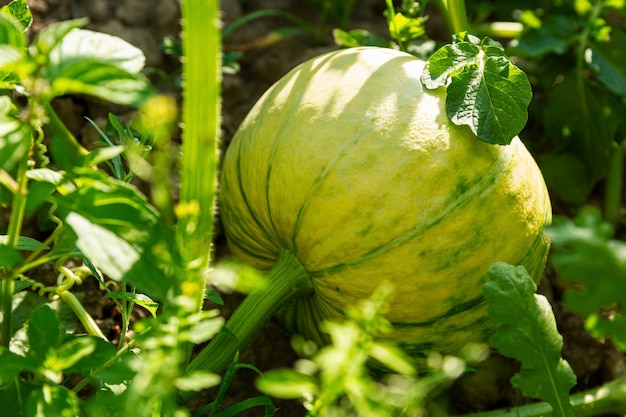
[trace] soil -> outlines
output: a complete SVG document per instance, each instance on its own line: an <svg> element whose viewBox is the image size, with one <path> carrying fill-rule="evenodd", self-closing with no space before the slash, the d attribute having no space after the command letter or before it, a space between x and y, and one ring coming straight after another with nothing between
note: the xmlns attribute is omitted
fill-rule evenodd
<svg viewBox="0 0 626 417"><path fill-rule="evenodd" d="M54 22L83 17L89 17L88 29L112 34L121 37L144 51L155 81L159 81L158 73L173 74L179 67L178 59L163 52L160 45L165 36L178 37L180 12L178 0L28 0L35 18L32 34ZM224 51L243 51L244 55L239 63L240 69L236 74L225 74L223 78L223 148L227 145L239 124L253 104L268 87L294 66L318 54L335 48L328 29L321 41L315 42L307 35L296 35L272 44L260 45L260 40L277 27L286 26L290 23L281 18L264 18L246 24L224 39ZM559 329L564 337L564 356L576 372L579 382L577 390L599 385L624 373L624 356L608 341L596 340L585 332L582 318L566 309L560 302L562 289L549 269L540 284L540 291L548 297L554 307ZM507 384L508 378L516 371L516 364L493 353L478 373L459 379L447 394L456 412L463 413L519 404L526 400ZM103 128L109 111L127 121L132 115L132 110L84 97L62 97L54 103L62 119L85 146L90 147L100 137L84 117L89 117ZM290 346L289 337L278 323L271 321L242 354L239 361L255 365L262 371L280 367L291 367L297 357ZM224 26L255 10L278 9L291 12L306 19L314 26L319 24L319 6L312 0L224 0L222 4ZM109 335L116 338L116 316L113 306L102 297L95 282L86 282L82 288L85 305ZM386 34L386 24L383 17L384 0L359 0L351 19L350 28L364 28L381 35ZM226 406L258 394L252 382L256 375L244 369L234 380L225 401ZM275 404L279 407L278 416L297 417L306 414L298 402L276 400ZM434 12L431 16L431 38L445 38L440 18ZM221 310L227 317L241 300L241 295L224 295L226 304ZM214 392L210 391L197 397L190 405L195 408L211 402ZM41 280L56 280L53 267L40 269ZM218 255L228 253L219 231L216 241ZM175 86L165 85L165 89L176 95ZM37 236L36 222L32 219L32 235ZM244 415L261 415L259 409ZM9 1L1 0L0 5Z"/></svg>

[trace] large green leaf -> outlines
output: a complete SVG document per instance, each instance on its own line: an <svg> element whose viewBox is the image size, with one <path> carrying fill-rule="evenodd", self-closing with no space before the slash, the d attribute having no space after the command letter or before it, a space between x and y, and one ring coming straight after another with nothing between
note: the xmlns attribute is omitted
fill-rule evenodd
<svg viewBox="0 0 626 417"><path fill-rule="evenodd" d="M574 412L569 400L569 392L576 382L576 378L568 363L561 358L562 338L557 329L555 319L550 305L546 298L535 293L538 287L522 265L517 267L503 263L495 263L488 272L489 280L483 287L483 292L489 304L488 309L489 316L501 325L490 339L490 344L502 354L521 361L521 369L511 380L512 384L528 396L546 401L552 406L555 416L573 416Z"/></svg>
<svg viewBox="0 0 626 417"><path fill-rule="evenodd" d="M421 75L421 79L426 88L432 89L447 86L446 108L448 116L454 124L468 126L479 139L491 144L508 144L524 127L528 117L527 108L532 96L530 84L524 72L517 68L505 54L502 45L488 38L481 40L465 32L454 36L453 43L440 48L430 57Z"/></svg>
<svg viewBox="0 0 626 417"><path fill-rule="evenodd" d="M153 92L149 82L142 74L133 74L113 64L89 58L78 60L67 64L52 78L51 93L53 97L71 93L88 94L112 102L120 104L127 104L136 106L143 102Z"/></svg>
<svg viewBox="0 0 626 417"><path fill-rule="evenodd" d="M59 45L67 34L71 31L87 24L88 20L86 19L75 19L55 23L45 27L38 33L33 42L37 55L42 55L46 60L51 51Z"/></svg>
<svg viewBox="0 0 626 417"><path fill-rule="evenodd" d="M57 200L59 216L69 227L74 234L75 244L85 256L89 259L108 277L117 281L126 280L155 299L162 299L172 284L176 268L180 265L172 232L140 193L132 186L103 175L84 172L92 177L82 176L76 181L77 188L66 195L60 196Z"/></svg>
<svg viewBox="0 0 626 417"><path fill-rule="evenodd" d="M49 54L49 62L47 68L50 76L57 77L66 66L82 60L91 60L113 65L129 73L134 74L142 70L145 64L145 57L142 51L119 37L83 29L73 29L66 34L61 41Z"/></svg>
<svg viewBox="0 0 626 417"><path fill-rule="evenodd" d="M152 93L149 81L140 72L145 64L145 56L141 50L118 37L106 34L77 28L77 24L61 27L53 35L62 36L48 51L44 74L51 84L51 96L57 96L69 93L75 93L92 95L114 103L137 105Z"/></svg>
<svg viewBox="0 0 626 417"><path fill-rule="evenodd" d="M47 304L43 304L35 309L32 313L28 321L27 334L30 347L29 356L36 358L43 363L51 350L55 349L59 346L61 338L61 331L59 319L53 310Z"/></svg>

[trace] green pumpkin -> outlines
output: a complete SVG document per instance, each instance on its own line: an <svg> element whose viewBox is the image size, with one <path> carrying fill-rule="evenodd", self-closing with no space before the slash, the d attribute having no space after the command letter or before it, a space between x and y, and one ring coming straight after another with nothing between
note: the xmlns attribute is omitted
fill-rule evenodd
<svg viewBox="0 0 626 417"><path fill-rule="evenodd" d="M486 342L494 327L488 318L482 288L489 266L498 261L524 266L537 281L544 267L549 245L543 229L551 220L550 200L539 168L518 137L506 146L483 143L466 127L453 126L445 112L445 89L425 90L419 79L425 63L406 53L374 47L362 47L331 52L299 65L271 87L252 109L227 149L221 176L220 209L226 237L233 254L251 266L266 271L273 267L281 252L289 251L304 266L311 291L285 302L278 315L288 328L321 344L328 338L318 327L322 319L342 317L345 307L371 295L383 280L391 281L395 288L386 317L394 325L394 332L389 336L416 357L431 351L454 353L470 342Z"/></svg>

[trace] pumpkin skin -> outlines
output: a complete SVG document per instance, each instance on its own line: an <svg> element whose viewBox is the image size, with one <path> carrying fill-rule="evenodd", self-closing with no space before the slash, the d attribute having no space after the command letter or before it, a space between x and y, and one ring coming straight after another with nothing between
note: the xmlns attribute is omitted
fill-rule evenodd
<svg viewBox="0 0 626 417"><path fill-rule="evenodd" d="M543 227L551 221L551 206L545 183L535 162L518 137L506 146L487 144L477 139L468 128L455 126L448 120L445 109L445 89L425 90L419 80L425 62L405 53L376 47L363 47L330 52L299 65L271 87L251 110L228 147L222 168L220 197L221 217L229 246L235 256L262 271L272 268L282 247L295 254L308 273L315 292L287 303L277 314L288 328L321 344L329 341L317 325L326 318L342 318L345 307L371 295L383 280L392 281L395 290L385 317L395 326L389 336L417 358L432 350L452 354L470 342L487 342L495 324L489 321L481 288L491 264L501 261L524 266L537 281L546 263L549 244Z"/></svg>

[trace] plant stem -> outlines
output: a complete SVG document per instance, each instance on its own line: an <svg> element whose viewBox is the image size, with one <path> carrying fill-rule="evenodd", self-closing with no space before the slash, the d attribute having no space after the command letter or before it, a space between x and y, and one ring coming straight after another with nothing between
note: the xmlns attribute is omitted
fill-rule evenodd
<svg viewBox="0 0 626 417"><path fill-rule="evenodd" d="M7 233L7 241L6 245L14 249L17 245L24 218L28 191L28 179L26 174L29 166L29 160L28 153L25 153L18 167L17 176L17 188L13 196L11 213ZM8 347L10 342L12 331L12 314L14 283L14 274L12 273L2 279L2 310L3 314L2 331L2 342L3 346Z"/></svg>
<svg viewBox="0 0 626 417"><path fill-rule="evenodd" d="M606 181L604 204L604 219L614 226L618 225L622 200L622 193L624 169L623 157L624 158L622 147L617 143L613 141L612 146L608 173Z"/></svg>
<svg viewBox="0 0 626 417"><path fill-rule="evenodd" d="M236 353L242 350L278 309L287 302L314 291L308 273L298 259L289 250L281 249L276 263L267 275L263 286L249 294L228 321L222 330L197 356L188 366L187 372L199 370L220 374L228 367ZM181 394L181 398L187 400L194 394L186 392Z"/></svg>
<svg viewBox="0 0 626 417"><path fill-rule="evenodd" d="M219 2L209 1L187 0L182 2L181 8L183 19L183 130L180 193L178 217L176 228L178 244L185 264L185 271L181 288L182 293L195 301L197 311L201 308L203 299L204 279L202 272L209 266L211 255L211 247L214 218L218 158L217 147L221 109L220 95L221 65L220 49L221 41L219 23Z"/></svg>
<svg viewBox="0 0 626 417"><path fill-rule="evenodd" d="M445 18L448 26L453 35L461 32L469 30L469 25L466 12L465 1L463 0L435 0L435 2Z"/></svg>
<svg viewBox="0 0 626 417"><path fill-rule="evenodd" d="M74 294L69 291L62 291L58 293L58 294L63 301L69 306L76 315L87 331L90 335L97 336L103 339L108 341L108 340L92 317L88 314L82 305L74 295Z"/></svg>
<svg viewBox="0 0 626 417"><path fill-rule="evenodd" d="M576 417L588 417L600 415L624 415L626 412L626 375L607 383L599 387L572 395L570 401L574 409ZM552 415L552 408L547 402L540 402L522 406L516 407L503 410L499 410L463 415L463 417L538 417Z"/></svg>
<svg viewBox="0 0 626 417"><path fill-rule="evenodd" d="M448 8L448 12L450 16L451 28L450 28L454 34L465 31L469 30L469 24L467 18L466 9L464 0L448 0L447 3Z"/></svg>
<svg viewBox="0 0 626 417"><path fill-rule="evenodd" d="M498 21L486 23L474 28L474 34L481 37L488 36L494 38L514 39L520 36L523 30L523 25L518 22L501 22Z"/></svg>
<svg viewBox="0 0 626 417"><path fill-rule="evenodd" d="M397 33L398 29L396 26L394 5L392 0L386 0L387 10L387 24L388 22L390 32L392 33L394 32ZM400 39L395 39L401 51L406 51L406 47ZM391 25L393 25L393 32L392 31Z"/></svg>

